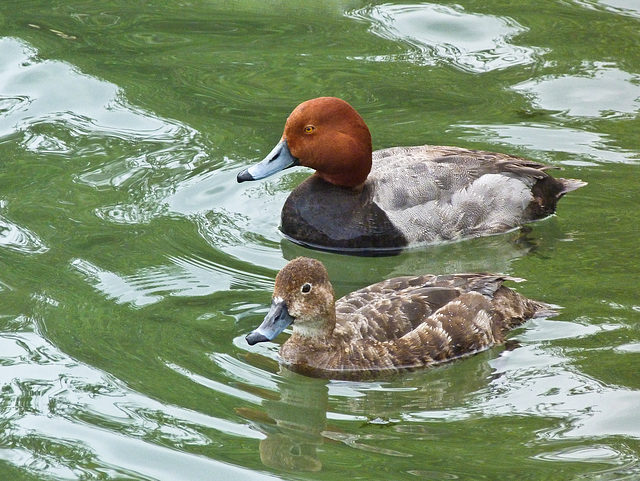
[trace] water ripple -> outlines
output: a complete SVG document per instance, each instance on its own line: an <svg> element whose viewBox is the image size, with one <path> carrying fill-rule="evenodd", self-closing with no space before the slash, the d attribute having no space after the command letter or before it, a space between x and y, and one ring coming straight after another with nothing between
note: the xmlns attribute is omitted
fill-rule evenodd
<svg viewBox="0 0 640 481"><path fill-rule="evenodd" d="M40 254L50 250L37 235L29 230L14 223L0 215L0 248L5 248L25 254ZM0 201L0 209L6 205Z"/></svg>
<svg viewBox="0 0 640 481"><path fill-rule="evenodd" d="M90 167L76 179L93 187L124 186L130 178L139 179L149 172L155 172L159 169L184 170L191 165L195 158L202 157L203 149L196 140L197 132L178 122L165 119L129 104L118 86L82 73L66 62L38 59L37 51L21 41L11 38L0 38L0 90L4 94L0 99L0 138L17 135L22 137L21 146L28 151L41 154L57 154L67 156L99 156L100 166Z"/></svg>
<svg viewBox="0 0 640 481"><path fill-rule="evenodd" d="M30 97L22 95L13 97L12 96L0 96L0 117L3 117L11 115L17 111L27 109L30 102Z"/></svg>
<svg viewBox="0 0 640 481"><path fill-rule="evenodd" d="M199 132L177 121L163 118L129 104L118 86L82 73L66 62L38 59L36 50L16 39L0 37L0 89L4 96L0 100L0 137L15 137L23 149L37 154L56 155L71 159L83 159L86 165L72 174L75 182L102 191L116 189L124 194L117 201L93 208L95 215L102 220L116 224L146 224L158 217L178 214L193 220L203 238L216 249L224 249L228 254L252 260L266 256L271 267L280 268L281 261L274 248L281 239L277 231L279 206L291 188L287 185L279 189L279 195L262 196L262 216L255 218L255 199L247 199L246 194L272 188L276 182L237 189L235 164L249 164L249 160L222 158L212 159ZM9 230L5 228L6 245L30 246L36 239L26 231ZM143 303L155 301L156 297L138 299ZM246 96L239 95L246 104Z"/></svg>
<svg viewBox="0 0 640 481"><path fill-rule="evenodd" d="M240 400L259 404L263 399L244 390L229 386L213 379L194 373L174 363L166 363L166 366L181 375L186 377L192 381L207 388L224 394L228 396L232 396ZM264 376L260 377L256 377L257 380L264 381ZM253 382L251 385L256 386Z"/></svg>
<svg viewBox="0 0 640 481"><path fill-rule="evenodd" d="M461 407L444 410L432 409L421 411L406 412L401 415L404 421L417 422L442 420L455 421L466 419L478 414L489 417L533 416L557 420L549 428L537 432L538 439L546 442L579 438L601 438L607 436L625 436L640 439L640 428L635 421L635 414L640 406L640 391L608 386L582 373L557 349L543 349L540 345L532 344L518 347L489 362L494 370L492 382L474 394L470 403Z"/></svg>
<svg viewBox="0 0 640 481"><path fill-rule="evenodd" d="M370 31L376 35L386 39L407 44L411 47L411 51L399 58L422 65L433 65L443 61L465 71L479 73L505 69L510 67L534 63L545 50L538 48L518 46L511 43L512 38L527 30L511 18L468 13L460 7L424 3L416 5L404 5L386 4L355 11L350 13L350 17L371 23ZM389 57L374 57L368 59L382 61L397 60L396 56Z"/></svg>
<svg viewBox="0 0 640 481"><path fill-rule="evenodd" d="M466 130L482 133L477 140L496 139L512 147L521 148L528 148L536 151L536 156L544 161L545 152L553 153L562 152L568 154L570 158L561 162L566 165L587 166L592 166L602 162L623 163L637 163L640 159L640 153L612 146L613 140L606 134L552 125L533 123L522 123L515 125L477 125L465 124L460 126ZM548 157L548 161L553 163L557 158L557 154ZM475 136L469 135L472 140Z"/></svg>
<svg viewBox="0 0 640 481"><path fill-rule="evenodd" d="M71 262L71 266L81 273L94 288L121 305L127 303L138 308L161 301L166 296L202 296L233 289L269 289L272 284L270 279L250 272L196 257L188 257L168 256L169 264L138 269L134 274L124 275L105 270L83 259L76 259Z"/></svg>
<svg viewBox="0 0 640 481"><path fill-rule="evenodd" d="M220 441L209 435L211 430L242 438L258 440L264 436L246 426L176 406L163 404L130 389L110 375L67 356L34 331L24 331L0 334L0 376L4 402L0 405L3 427L0 437L0 460L20 467L35 475L68 479L100 478L178 480L195 479L217 479L221 476L239 479L269 479L267 476L209 458L184 452L184 446L220 446Z"/></svg>
<svg viewBox="0 0 640 481"><path fill-rule="evenodd" d="M636 0L574 0L575 3L585 8L592 10L603 10L611 13L628 16L636 18L640 18L640 6Z"/></svg>
<svg viewBox="0 0 640 481"><path fill-rule="evenodd" d="M598 62L592 65L588 64L584 65L585 74L579 75L544 76L515 85L513 89L532 97L532 101L535 107L548 110L561 112L557 115L572 117L605 118L635 117L640 110L640 75L633 75L618 69L609 64Z"/></svg>

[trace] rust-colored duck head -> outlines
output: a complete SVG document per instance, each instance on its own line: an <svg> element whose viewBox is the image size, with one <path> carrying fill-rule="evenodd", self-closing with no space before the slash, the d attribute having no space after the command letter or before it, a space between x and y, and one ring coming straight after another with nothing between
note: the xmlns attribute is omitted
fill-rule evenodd
<svg viewBox="0 0 640 481"><path fill-rule="evenodd" d="M239 173L237 177L238 182L261 179L292 166L300 165L314 169L317 175L331 184L349 188L361 185L366 179L371 169L372 161L372 144L370 132L365 122L353 107L345 101L334 97L322 97L303 102L295 108L287 119L281 140L263 161Z"/></svg>

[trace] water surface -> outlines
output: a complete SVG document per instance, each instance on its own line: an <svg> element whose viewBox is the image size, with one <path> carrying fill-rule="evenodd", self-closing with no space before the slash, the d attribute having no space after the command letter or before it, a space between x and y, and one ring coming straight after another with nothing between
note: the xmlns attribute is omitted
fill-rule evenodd
<svg viewBox="0 0 640 481"><path fill-rule="evenodd" d="M631 0L585 0L546 2L369 3L337 0L306 5L283 2L105 2L4 0L0 12L0 479L24 480L389 479L578 479L619 480L640 478L640 383L636 367L640 353L638 210L640 78L640 8ZM284 240L277 230L280 209L290 190L309 174L294 169L261 182L237 185L235 173L268 153L280 137L286 116L300 101L323 95L341 96L357 108L371 128L375 148L433 143L509 152L564 169L558 175L586 180L590 185L563 198L557 216L534 224L525 237L517 233L416 250L388 258L356 258L305 250ZM507 345L449 365L383 382L330 382L304 378L277 367L277 343L249 347L243 339L266 313L275 274L291 257L308 254L325 262L339 295L391 276L489 270L529 279L515 288L525 295L561 306L558 318L533 320L514 332Z"/></svg>

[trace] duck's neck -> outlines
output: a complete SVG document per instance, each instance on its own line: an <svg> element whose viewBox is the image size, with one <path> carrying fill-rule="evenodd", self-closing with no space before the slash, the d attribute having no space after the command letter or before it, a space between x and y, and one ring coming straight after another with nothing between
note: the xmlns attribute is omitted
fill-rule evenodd
<svg viewBox="0 0 640 481"><path fill-rule="evenodd" d="M358 189L362 187L368 176L371 169L371 159L370 161L361 163L348 170L344 170L329 173L316 171L316 175L328 183L338 186L351 189Z"/></svg>
<svg viewBox="0 0 640 481"><path fill-rule="evenodd" d="M318 176L327 182L337 186L348 188L356 188L364 184L372 168L372 149L371 138L368 130L364 124L362 135L354 137L345 136L342 142L337 141L332 151L313 152L302 164L315 169Z"/></svg>
<svg viewBox="0 0 640 481"><path fill-rule="evenodd" d="M321 343L325 343L333 336L333 332L335 328L335 314L329 319L324 318L316 321L306 319L304 323L293 323L293 333L292 338L303 339L308 342Z"/></svg>

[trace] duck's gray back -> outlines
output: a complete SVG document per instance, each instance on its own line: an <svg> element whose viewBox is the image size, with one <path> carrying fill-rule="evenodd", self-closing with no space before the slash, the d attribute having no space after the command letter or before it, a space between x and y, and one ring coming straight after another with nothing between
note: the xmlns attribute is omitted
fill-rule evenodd
<svg viewBox="0 0 640 481"><path fill-rule="evenodd" d="M410 243L449 241L461 238L503 232L532 220L530 205L535 200L531 189L540 178L548 177L542 164L503 154L475 151L453 147L419 146L390 148L374 152L372 171L368 181L374 185L375 201L387 214L389 218L405 235Z"/></svg>

